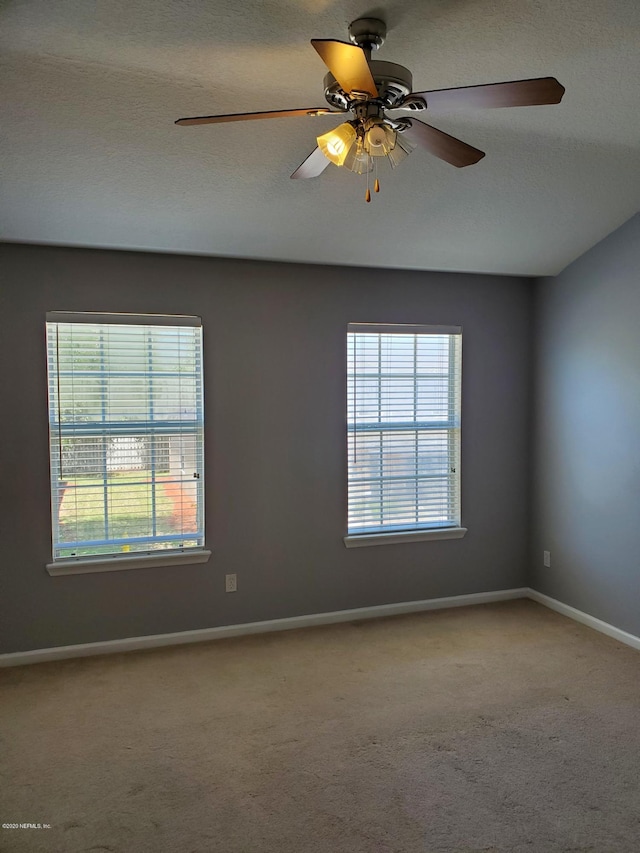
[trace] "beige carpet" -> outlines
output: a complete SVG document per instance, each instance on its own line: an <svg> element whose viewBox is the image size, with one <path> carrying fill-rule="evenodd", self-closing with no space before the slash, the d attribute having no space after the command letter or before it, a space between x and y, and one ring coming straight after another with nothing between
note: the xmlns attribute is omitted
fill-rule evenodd
<svg viewBox="0 0 640 853"><path fill-rule="evenodd" d="M0 731L3 737L1 822L50 823L51 829L0 830L1 851L74 851L269 853L414 853L557 853L638 853L640 849L640 654L531 602L521 601L120 655L39 665L1 671Z"/></svg>

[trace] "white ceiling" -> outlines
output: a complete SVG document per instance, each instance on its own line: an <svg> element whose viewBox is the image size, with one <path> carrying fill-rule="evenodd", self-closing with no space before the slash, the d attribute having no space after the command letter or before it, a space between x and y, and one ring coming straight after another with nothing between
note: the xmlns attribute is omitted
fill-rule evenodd
<svg viewBox="0 0 640 853"><path fill-rule="evenodd" d="M632 0L390 0L378 9L361 0L57 0L0 1L0 43L4 158L0 227L1 240L180 252L294 261L535 275L555 273L639 210L640 203L640 2ZM417 90L555 75L567 89L561 105L429 115L429 122L487 152L481 163L459 170L417 149L397 170L380 173L381 194L365 205L363 178L331 165L320 178L293 182L288 176L315 146L315 136L336 124L336 117L287 119L200 127L175 127L173 121L182 116L323 106L323 63L308 42L312 38L347 39L348 22L367 13L386 19L390 35L377 57L409 66Z"/></svg>

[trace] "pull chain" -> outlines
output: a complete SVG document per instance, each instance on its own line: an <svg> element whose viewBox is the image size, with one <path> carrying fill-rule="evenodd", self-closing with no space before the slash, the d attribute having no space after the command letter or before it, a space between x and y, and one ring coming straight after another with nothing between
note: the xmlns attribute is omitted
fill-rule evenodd
<svg viewBox="0 0 640 853"><path fill-rule="evenodd" d="M371 192L369 186L369 165L375 165L375 171L374 192L377 193L380 191L380 184L378 178L378 163L377 158L372 158L370 161L370 156L371 155L367 154L367 167L366 171L367 177L367 185L365 197L366 202L370 204L371 198Z"/></svg>
<svg viewBox="0 0 640 853"><path fill-rule="evenodd" d="M369 187L369 154L367 153L366 173L367 175L367 187L365 197L366 203L370 203L371 199L371 195Z"/></svg>

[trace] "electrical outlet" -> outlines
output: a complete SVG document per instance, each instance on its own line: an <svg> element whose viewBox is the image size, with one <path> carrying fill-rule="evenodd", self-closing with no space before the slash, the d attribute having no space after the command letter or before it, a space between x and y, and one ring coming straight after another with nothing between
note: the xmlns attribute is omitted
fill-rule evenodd
<svg viewBox="0 0 640 853"><path fill-rule="evenodd" d="M232 593L237 591L237 576L234 572L233 574L226 574L225 579L225 591L228 593Z"/></svg>
<svg viewBox="0 0 640 853"><path fill-rule="evenodd" d="M551 565L551 560L550 551L544 551L543 554L543 562L545 567L550 567Z"/></svg>

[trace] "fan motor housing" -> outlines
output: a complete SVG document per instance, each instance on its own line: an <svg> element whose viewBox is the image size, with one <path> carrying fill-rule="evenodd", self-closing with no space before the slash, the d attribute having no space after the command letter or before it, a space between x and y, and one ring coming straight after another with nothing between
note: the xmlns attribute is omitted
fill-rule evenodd
<svg viewBox="0 0 640 853"><path fill-rule="evenodd" d="M405 67L395 63L379 60L371 60L369 64L373 78L379 93L379 99L388 108L395 106L411 93L413 84L411 72ZM324 77L325 98L330 105L345 112L349 110L352 100L344 91L333 75L329 73Z"/></svg>

